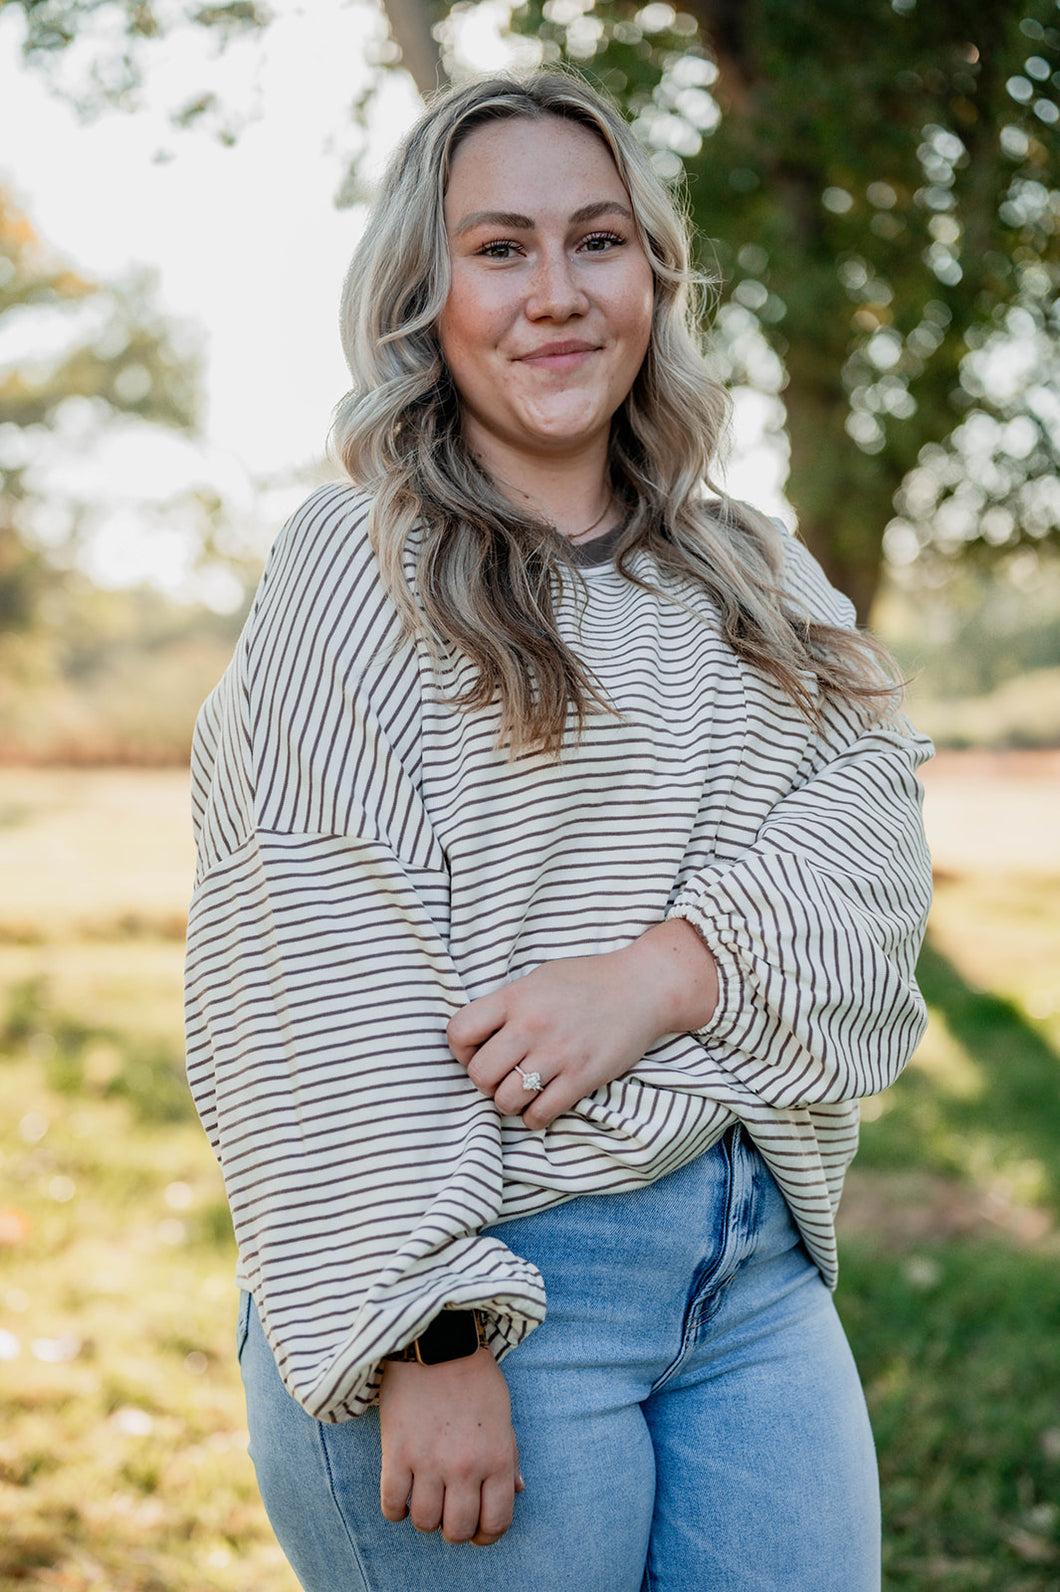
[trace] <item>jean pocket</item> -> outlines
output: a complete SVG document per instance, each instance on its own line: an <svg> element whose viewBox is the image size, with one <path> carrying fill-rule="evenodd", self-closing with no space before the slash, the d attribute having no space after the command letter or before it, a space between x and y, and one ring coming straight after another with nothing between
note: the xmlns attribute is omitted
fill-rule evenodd
<svg viewBox="0 0 1060 1592"><path fill-rule="evenodd" d="M252 1297L249 1291L243 1290L240 1294L240 1301L236 1332L236 1346L237 1360L241 1360L249 1330L250 1318L250 1313L252 1306Z"/></svg>

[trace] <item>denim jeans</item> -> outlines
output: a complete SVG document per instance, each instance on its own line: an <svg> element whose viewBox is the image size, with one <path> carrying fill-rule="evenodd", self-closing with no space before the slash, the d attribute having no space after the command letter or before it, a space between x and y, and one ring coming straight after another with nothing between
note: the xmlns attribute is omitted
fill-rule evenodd
<svg viewBox="0 0 1060 1592"><path fill-rule="evenodd" d="M871 1434L856 1369L829 1294L803 1247L774 1179L739 1126L711 1151L641 1191L576 1199L489 1230L541 1268L548 1294L548 1319L504 1360L525 1483L510 1531L492 1547L456 1545L382 1518L379 1505L380 1447L377 1410L336 1427L312 1420L284 1390L249 1296L243 1295L239 1336L253 1459L272 1526L306 1592L879 1592L879 1489Z"/></svg>

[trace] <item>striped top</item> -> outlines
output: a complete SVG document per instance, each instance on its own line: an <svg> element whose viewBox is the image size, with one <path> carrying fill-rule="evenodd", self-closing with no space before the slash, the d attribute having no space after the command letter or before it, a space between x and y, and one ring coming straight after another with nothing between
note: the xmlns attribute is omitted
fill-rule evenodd
<svg viewBox="0 0 1060 1592"><path fill-rule="evenodd" d="M363 1411L377 1391L379 1358L419 1334L442 1307L484 1307L498 1356L515 1346L546 1312L540 1273L482 1228L582 1194L638 1188L709 1149L736 1119L742 1121L778 1180L823 1277L835 1281L834 1211L857 1138L858 1097L886 1088L907 1061L925 1025L913 971L931 889L915 769L931 749L902 719L872 728L859 708L829 703L813 727L774 683L733 656L703 590L638 553L635 568L660 589L638 589L607 560L567 577L557 622L619 711L593 714L558 764L534 753L509 760L495 749L498 709L469 713L451 706L473 666L453 650L438 664L422 646L403 643L366 534L367 499L345 484L315 491L278 537L233 662L199 715L192 763L198 862L187 958L188 1072L197 1107L223 1171L239 1249L238 1281L252 1291L287 1387L315 1418L338 1422ZM722 993L714 1017L700 1033L664 1036L628 1074L595 1091L540 1134L499 1113L449 1053L445 1025L459 1007L552 958L617 950L669 914L688 918L716 956ZM798 542L785 536L785 583L793 609L848 626L853 613Z"/></svg>

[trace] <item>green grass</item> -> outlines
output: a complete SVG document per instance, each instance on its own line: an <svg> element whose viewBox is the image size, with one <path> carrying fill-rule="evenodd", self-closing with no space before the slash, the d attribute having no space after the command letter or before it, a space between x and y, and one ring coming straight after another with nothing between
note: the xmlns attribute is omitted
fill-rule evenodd
<svg viewBox="0 0 1060 1592"><path fill-rule="evenodd" d="M886 1254L865 1238L845 1244L839 1305L864 1381L880 1457L885 1520L885 1585L889 1592L982 1592L1056 1592L1060 1585L1060 1414L1060 1271L1057 1254L1014 1249L1007 1243L979 1238L921 1246L911 1254Z"/></svg>
<svg viewBox="0 0 1060 1592"><path fill-rule="evenodd" d="M195 1118L186 1082L182 1051L173 1043L128 1034L119 1026L100 1026L51 1007L45 979L38 977L15 985L10 994L6 1019L0 1025L0 1049L7 1054L24 1051L36 1060L45 1083L57 1093L75 1098L90 1097L127 1100L141 1124L185 1123Z"/></svg>
<svg viewBox="0 0 1060 1592"><path fill-rule="evenodd" d="M0 1592L297 1592L256 1497L234 1353L233 1248L219 1176L185 1092L180 1053L180 918L188 882L185 777L0 770L0 1090L0 1354L18 1352L0 1367ZM1055 1235L1060 1204L1060 887L1025 871L983 871L975 854L943 880L921 973L933 1020L920 1054L893 1090L867 1106L861 1151L843 1214L840 1308L862 1371L878 1442L884 1493L886 1592L1060 1592L1060 1246ZM1054 827L1055 792L1041 782L1041 835Z"/></svg>
<svg viewBox="0 0 1060 1592"><path fill-rule="evenodd" d="M232 1346L235 1308L231 1230L214 1162L187 1109L142 1112L140 1086L121 1099L111 1078L56 1066L60 1045L41 1058L39 1001L35 1028L9 1046L0 1076L8 1110L0 1139L4 1186L0 1231L6 1250L0 1297L4 1353L18 1353L5 1367L0 1466L0 1588L106 1588L113 1592L294 1592L295 1584L275 1546L256 1495ZM67 1051L92 1054L99 1036L76 1034L66 1019L58 1025ZM149 1051L143 1059L144 1078L167 1076Z"/></svg>
<svg viewBox="0 0 1060 1592"><path fill-rule="evenodd" d="M920 984L933 1016L929 1040L897 1086L867 1106L858 1163L859 1170L921 1167L979 1184L1006 1187L1010 1197L1060 1213L1060 1059L1043 1026L1030 1020L1015 998L975 987L929 938L917 968Z"/></svg>

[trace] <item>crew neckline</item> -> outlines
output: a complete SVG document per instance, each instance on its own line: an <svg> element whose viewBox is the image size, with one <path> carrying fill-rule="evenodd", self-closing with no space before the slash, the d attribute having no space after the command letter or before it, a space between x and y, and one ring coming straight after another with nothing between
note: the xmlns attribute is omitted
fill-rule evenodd
<svg viewBox="0 0 1060 1592"><path fill-rule="evenodd" d="M581 569L600 567L611 562L615 550L626 527L626 522L622 521L619 525L600 535L580 543L571 543L570 550L574 563Z"/></svg>

